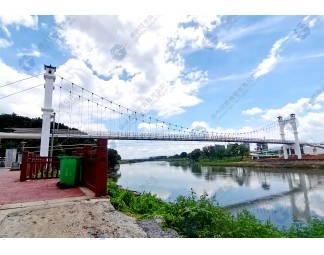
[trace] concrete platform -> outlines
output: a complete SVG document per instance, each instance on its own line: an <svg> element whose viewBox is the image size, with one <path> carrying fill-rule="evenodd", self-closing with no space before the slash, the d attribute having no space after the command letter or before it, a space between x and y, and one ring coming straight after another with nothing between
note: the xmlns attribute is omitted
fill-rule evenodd
<svg viewBox="0 0 324 255"><path fill-rule="evenodd" d="M19 182L20 175L20 171L11 171L7 168L0 168L0 207L3 209L4 205L15 204L30 202L54 200L60 199L75 198L83 198L85 199L94 197L94 193L86 188L82 188L78 187L67 189L61 189L57 188L56 183L60 180L58 179L35 180L23 182Z"/></svg>

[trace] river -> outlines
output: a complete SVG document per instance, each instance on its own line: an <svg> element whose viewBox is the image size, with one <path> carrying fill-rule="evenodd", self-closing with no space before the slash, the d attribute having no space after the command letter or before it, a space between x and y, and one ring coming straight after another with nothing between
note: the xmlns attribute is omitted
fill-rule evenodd
<svg viewBox="0 0 324 255"><path fill-rule="evenodd" d="M128 189L141 192L151 192L166 201L174 201L178 195L189 195L192 190L199 196L206 192L210 196L214 196L219 205L229 208L234 214L238 211L245 209L251 212L258 219L262 221L271 221L276 227L290 227L293 222L297 220L305 222L309 222L313 218L317 217L324 220L324 171L320 170L316 171L312 170L284 170L272 169L263 170L250 168L230 167L212 167L185 165L174 162L155 161L157 162L146 162L120 165L118 184Z"/></svg>

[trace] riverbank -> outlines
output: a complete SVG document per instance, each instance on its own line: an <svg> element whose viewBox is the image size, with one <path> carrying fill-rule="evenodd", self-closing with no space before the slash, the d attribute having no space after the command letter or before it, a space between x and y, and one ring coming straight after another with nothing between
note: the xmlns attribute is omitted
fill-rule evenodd
<svg viewBox="0 0 324 255"><path fill-rule="evenodd" d="M280 159L260 160L242 159L244 160L237 161L215 160L201 160L197 162L198 165L205 166L219 166L240 167L247 167L260 168L283 169L324 169L324 160L286 160Z"/></svg>
<svg viewBox="0 0 324 255"><path fill-rule="evenodd" d="M239 212L234 218L228 209L217 206L213 203L213 199L209 199L206 193L198 199L193 191L189 197L180 196L173 202L166 202L149 193L145 193L141 196L137 196L132 192L118 187L116 183L109 181L108 188L111 203L117 210L142 220L145 219L160 219L164 227L170 228L175 230L180 234L185 237L216 238L267 238L294 237L298 238L305 237L324 237L324 220L313 220L307 225L296 222L290 229L278 229L268 222L262 222L258 220L250 213L246 211Z"/></svg>
<svg viewBox="0 0 324 255"><path fill-rule="evenodd" d="M237 157L239 158L226 158L221 160L219 159L202 159L198 161L193 161L186 158L172 159L160 160L169 162L173 165L192 165L209 166L232 167L246 167L266 169L296 169L294 170L303 169L324 169L324 159L303 159L299 160L295 159L291 159L287 160L275 158L261 159L253 159L245 157L246 158ZM144 162L151 160L134 160L132 161L123 161L119 164L139 163Z"/></svg>

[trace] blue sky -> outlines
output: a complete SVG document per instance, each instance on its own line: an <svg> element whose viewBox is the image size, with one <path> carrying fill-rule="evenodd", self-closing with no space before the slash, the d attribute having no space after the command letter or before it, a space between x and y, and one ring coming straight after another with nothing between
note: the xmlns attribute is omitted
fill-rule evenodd
<svg viewBox="0 0 324 255"><path fill-rule="evenodd" d="M202 16L164 16L139 15L135 17L123 16L14 16L0 16L0 87L4 84L43 72L43 64L50 64L57 67L57 74L105 97L134 110L162 83L166 84L168 92L149 107L148 114L165 121L192 128L201 126L212 132L237 132L250 131L264 126L276 120L277 115L287 116L292 112L296 113L301 127L307 131L300 135L304 138L318 140L324 135L323 123L324 119L324 73L322 69L324 65L324 16ZM15 113L32 117L41 115L42 97L43 91L41 87L27 92L22 96L13 96L0 100L0 113ZM217 122L212 116L252 74L258 79L248 92L241 97ZM0 98L30 86L43 82L43 77L34 80L0 89ZM173 149L178 152L196 147L185 144ZM149 151L152 155L164 153L160 145ZM120 51L116 52L119 46L126 47L125 55ZM61 120L69 124L67 116L63 116ZM134 40L136 30L142 33ZM58 104L57 97L54 101L54 109ZM108 130L108 125L99 127Z"/></svg>

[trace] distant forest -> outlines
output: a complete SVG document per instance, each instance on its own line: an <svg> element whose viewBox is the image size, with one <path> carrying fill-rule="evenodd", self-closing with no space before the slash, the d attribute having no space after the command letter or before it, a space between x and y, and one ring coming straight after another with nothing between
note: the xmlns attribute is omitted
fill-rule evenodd
<svg viewBox="0 0 324 255"><path fill-rule="evenodd" d="M32 118L16 115L18 114L13 113L11 114L1 114L0 117L0 132L13 132L13 128L41 128L42 126L42 119L40 118ZM60 123L56 124L56 129L58 124L59 125L59 129L68 129L69 127L63 124Z"/></svg>

